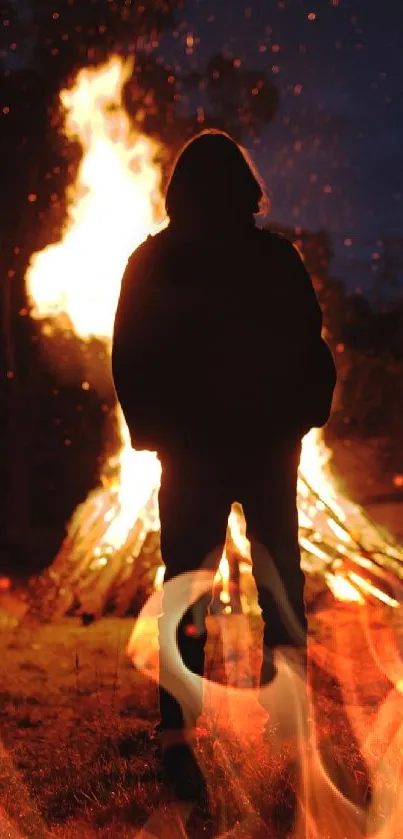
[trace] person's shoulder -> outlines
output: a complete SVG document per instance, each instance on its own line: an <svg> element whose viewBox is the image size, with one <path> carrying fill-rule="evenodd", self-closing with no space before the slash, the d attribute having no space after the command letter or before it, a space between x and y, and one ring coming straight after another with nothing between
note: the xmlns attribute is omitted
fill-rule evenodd
<svg viewBox="0 0 403 839"><path fill-rule="evenodd" d="M166 233L166 229L163 229L154 234L151 234L135 248L128 258L128 263L133 264L144 258L151 257L160 252L161 248L165 245L167 237Z"/></svg>
<svg viewBox="0 0 403 839"><path fill-rule="evenodd" d="M260 228L259 232L261 236L261 241L276 254L280 256L290 256L297 255L298 252L293 243L282 233L265 228Z"/></svg>
<svg viewBox="0 0 403 839"><path fill-rule="evenodd" d="M166 229L162 229L154 234L150 234L144 241L140 243L130 255L127 261L125 271L125 282L131 284L136 280L136 285L142 277L144 280L150 276L150 272L154 271L166 261L169 243L169 239Z"/></svg>

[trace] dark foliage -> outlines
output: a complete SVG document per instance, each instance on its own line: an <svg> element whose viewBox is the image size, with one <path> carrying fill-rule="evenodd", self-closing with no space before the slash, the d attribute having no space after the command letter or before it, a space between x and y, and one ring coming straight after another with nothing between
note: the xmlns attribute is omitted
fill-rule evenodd
<svg viewBox="0 0 403 839"><path fill-rule="evenodd" d="M362 295L348 295L342 282L331 277L329 269L332 254L331 241L326 231L310 232L276 227L300 249L312 278L324 315L324 324L338 370L338 384L334 400L330 428L337 436L368 438L377 436L381 441L382 468L395 473L403 470L403 456L401 444L401 418L403 410L403 300L389 295L392 282L402 265L401 242L385 240L379 259L379 274L376 285L376 293L372 301Z"/></svg>

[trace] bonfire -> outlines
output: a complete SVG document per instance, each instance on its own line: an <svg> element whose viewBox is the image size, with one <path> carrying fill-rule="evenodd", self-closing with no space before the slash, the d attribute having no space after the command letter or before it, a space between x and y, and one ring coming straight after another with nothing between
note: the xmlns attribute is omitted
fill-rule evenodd
<svg viewBox="0 0 403 839"><path fill-rule="evenodd" d="M115 56L104 66L79 71L74 86L59 95L65 114L64 129L67 137L81 143L83 154L76 181L69 189L67 218L61 240L32 256L26 279L32 317L41 320L55 343L62 330L68 330L85 340L101 339L110 353L112 331L121 278L128 256L143 240L166 224L161 212L160 171L155 161L158 148L155 142L133 130L122 103L122 89L132 67ZM133 451L122 414L116 406L121 442L119 453L105 462L100 484L75 511L67 529L66 537L53 563L31 587L30 613L49 619L76 613L93 619L107 613L122 615L134 612L140 592L162 587L163 567L159 549L158 489L160 478L160 464L155 453ZM393 607L399 606L403 571L403 551L386 539L361 510L339 494L329 471L329 453L319 432L313 431L304 439L298 486L298 497L302 566L307 575L319 577L337 599L363 603L373 598ZM227 541L216 578L223 611L252 608L247 592L251 569L250 546L245 534L245 523L241 507L235 502L229 516ZM240 575L240 602L236 600L229 580Z"/></svg>

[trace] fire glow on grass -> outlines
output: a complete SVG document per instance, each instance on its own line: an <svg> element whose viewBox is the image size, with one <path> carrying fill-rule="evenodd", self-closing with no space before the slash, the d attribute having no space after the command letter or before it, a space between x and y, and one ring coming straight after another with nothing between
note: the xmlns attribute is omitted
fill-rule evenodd
<svg viewBox="0 0 403 839"><path fill-rule="evenodd" d="M110 352L114 317L123 270L130 254L145 238L165 224L161 214L160 171L154 161L158 144L133 130L122 104L122 88L132 68L114 56L105 66L80 70L73 87L60 93L61 104L65 111L65 136L81 143L83 154L76 183L69 188L67 217L62 239L32 257L26 280L34 317L54 323L54 341L62 324L83 339L101 338ZM127 590L117 610L121 614L131 602L127 591L135 592L136 562L148 535L159 530L157 495L161 468L155 453L132 451L123 417L117 408L121 440L121 451L105 465L101 488L94 489L72 517L64 544L49 573L59 597L58 612L66 612L75 602L81 611L101 615L109 599L125 586ZM394 587L403 575L402 555L398 549L387 545L360 510L338 496L326 468L327 454L319 433L313 432L304 440L298 494L303 570L321 574L337 598L362 602L372 596L394 607L398 602ZM229 519L230 539L243 559L242 570L250 568L250 547L246 537L243 517L234 506ZM228 559L224 550L219 572L223 586L223 600L228 603ZM159 570L156 581L160 587L163 577Z"/></svg>

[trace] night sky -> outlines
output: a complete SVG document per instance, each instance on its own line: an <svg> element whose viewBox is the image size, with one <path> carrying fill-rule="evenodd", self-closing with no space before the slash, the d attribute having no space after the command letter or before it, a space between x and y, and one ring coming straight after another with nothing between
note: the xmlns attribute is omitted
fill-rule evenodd
<svg viewBox="0 0 403 839"><path fill-rule="evenodd" d="M290 226L313 230L325 227L331 235L335 254L331 272L346 281L350 289L371 290L382 237L403 235L403 167L401 162L403 142L403 98L402 94L403 20L401 0L288 0L186 0L175 31L164 35L153 51L162 63L172 63L178 72L203 71L210 56L221 51L245 68L264 69L281 93L281 104L277 115L264 131L259 144L250 148L265 180L272 200L272 219ZM7 53L7 66L29 64L29 43L28 52ZM33 9L32 0L19 0L13 4L19 16L29 19Z"/></svg>
<svg viewBox="0 0 403 839"><path fill-rule="evenodd" d="M281 109L263 134L260 145L250 149L263 175L272 199L272 217L289 225L312 229L325 227L332 236L335 255L331 273L345 279L350 289L370 290L380 241L383 236L403 236L403 171L402 158L403 136L403 10L400 0L388 0L384 4L373 0L230 0L188 0L177 38L166 37L162 45L165 56L172 50L184 68L192 66L201 68L209 54L223 49L246 66L263 67L281 92ZM192 33L195 40L192 54L186 54L186 33Z"/></svg>

